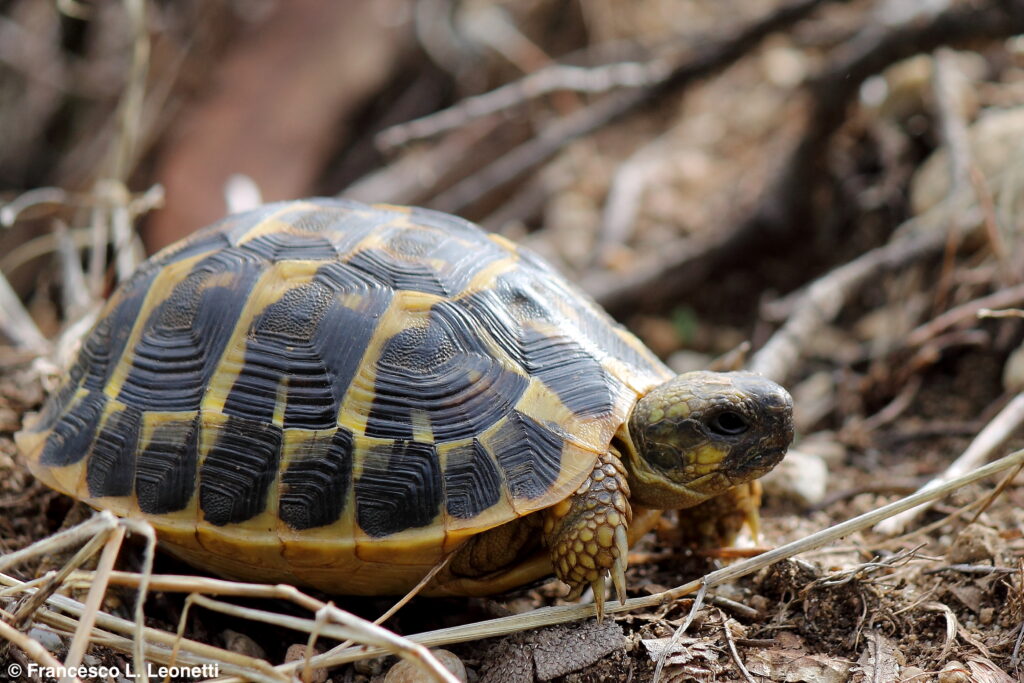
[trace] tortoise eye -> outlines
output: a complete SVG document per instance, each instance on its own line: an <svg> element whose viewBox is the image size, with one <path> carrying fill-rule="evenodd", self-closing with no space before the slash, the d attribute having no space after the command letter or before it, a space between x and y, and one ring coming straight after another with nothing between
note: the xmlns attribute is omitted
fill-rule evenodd
<svg viewBox="0 0 1024 683"><path fill-rule="evenodd" d="M707 424L710 430L717 435L722 436L734 436L744 433L749 427L746 419L739 413L732 411L724 411L712 417Z"/></svg>

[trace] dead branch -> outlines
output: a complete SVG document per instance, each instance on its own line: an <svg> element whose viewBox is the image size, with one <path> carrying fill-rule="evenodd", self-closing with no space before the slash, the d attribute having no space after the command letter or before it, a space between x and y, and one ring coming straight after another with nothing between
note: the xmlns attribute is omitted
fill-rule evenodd
<svg viewBox="0 0 1024 683"><path fill-rule="evenodd" d="M994 451L1004 444L1024 423L1024 394L1018 394L978 435L963 454L956 460L939 476L925 484L920 490L925 491L940 485L976 468ZM877 532L888 535L900 533L923 512L928 509L929 505L923 505L917 508L881 521L875 528Z"/></svg>
<svg viewBox="0 0 1024 683"><path fill-rule="evenodd" d="M490 192L518 178L552 156L568 142L593 132L642 106L677 92L694 81L716 72L740 59L767 36L791 25L808 16L824 3L844 0L798 0L773 12L730 36L715 42L698 51L696 56L678 65L660 84L605 97L589 106L546 126L532 139L507 153L473 176L462 181L435 198L430 204L431 208L452 213L457 213Z"/></svg>
<svg viewBox="0 0 1024 683"><path fill-rule="evenodd" d="M673 65L663 58L656 58L648 62L624 62L590 67L556 64L529 74L522 78L480 95L465 98L452 106L419 118L387 128L376 136L376 144L386 152L411 142L435 136L463 126L474 120L520 106L529 101L560 90L590 93L601 93L620 88L634 88L654 85L664 80L671 72Z"/></svg>
<svg viewBox="0 0 1024 683"><path fill-rule="evenodd" d="M865 79L904 59L943 46L953 46L1002 39L1024 31L1024 0L994 0L983 4L954 5L925 19L917 18L895 26L869 26L835 50L830 63L806 86L811 103L801 141L795 145L773 185L766 189L754 211L698 251L688 250L671 256L655 266L639 270L636 276L624 281L604 279L591 282L588 290L612 315L666 309L693 292L713 274L720 278L724 270L749 266L764 255L811 236L818 225L813 206L825 181L821 172L825 152L832 137L846 119L847 111Z"/></svg>

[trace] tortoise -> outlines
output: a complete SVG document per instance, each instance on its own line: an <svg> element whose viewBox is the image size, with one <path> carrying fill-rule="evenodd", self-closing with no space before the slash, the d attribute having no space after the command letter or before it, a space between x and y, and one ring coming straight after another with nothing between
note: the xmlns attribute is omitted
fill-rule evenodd
<svg viewBox="0 0 1024 683"><path fill-rule="evenodd" d="M656 523L661 510L689 508L680 526L694 541L730 543L745 521L755 524L760 493L755 480L780 462L792 438L792 399L778 384L750 372L674 374L639 341L535 254L456 217L424 209L316 199L270 204L223 220L154 255L115 291L85 339L62 385L16 439L33 473L47 485L98 508L151 522L166 550L193 565L236 579L294 583L334 594L397 595L414 588L442 560L450 560L426 587L426 594L473 595L499 593L554 572L577 596L590 584L603 599L607 574L622 600L628 546Z"/></svg>

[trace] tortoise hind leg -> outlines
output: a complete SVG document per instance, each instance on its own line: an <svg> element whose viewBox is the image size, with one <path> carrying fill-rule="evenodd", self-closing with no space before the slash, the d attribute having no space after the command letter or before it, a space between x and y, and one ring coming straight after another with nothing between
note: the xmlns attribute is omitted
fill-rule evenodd
<svg viewBox="0 0 1024 683"><path fill-rule="evenodd" d="M617 453L613 450L599 457L591 473L572 496L544 512L544 537L556 575L571 587L570 599L577 598L588 584L594 587L598 619L603 618L606 572L610 571L619 602L625 602L625 571L628 551L627 530L632 517L625 471Z"/></svg>

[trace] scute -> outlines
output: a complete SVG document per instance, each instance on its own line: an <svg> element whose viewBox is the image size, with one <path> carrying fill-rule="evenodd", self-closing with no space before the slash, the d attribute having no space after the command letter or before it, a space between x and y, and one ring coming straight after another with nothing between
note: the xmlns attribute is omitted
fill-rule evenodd
<svg viewBox="0 0 1024 683"><path fill-rule="evenodd" d="M197 415L191 418L167 420L155 425L148 440L141 449L135 463L135 488L140 509L143 513L155 515L175 512L185 508L194 494L198 456L199 419Z"/></svg>
<svg viewBox="0 0 1024 683"><path fill-rule="evenodd" d="M281 430L276 426L236 417L228 417L212 430L208 424L203 427L215 440L200 469L200 506L205 520L217 526L246 521L264 510L270 485L278 475L278 466L282 436Z"/></svg>
<svg viewBox="0 0 1024 683"><path fill-rule="evenodd" d="M133 487L135 458L141 424L141 411L133 407L128 407L109 414L95 440L87 466L87 474L86 478L89 495L93 497L130 495Z"/></svg>
<svg viewBox="0 0 1024 683"><path fill-rule="evenodd" d="M308 447L302 458L289 464L282 475L283 491L280 498L280 518L292 529L301 530L324 526L338 520L347 502L352 473L353 451L353 434L346 429L340 428L329 438L315 438L308 443Z"/></svg>
<svg viewBox="0 0 1024 683"><path fill-rule="evenodd" d="M399 441L392 445L372 449L363 460L362 474L355 482L356 517L360 527L372 537L384 537L407 529L427 526L435 520L439 511L443 493L438 459L433 445L411 441Z"/></svg>
<svg viewBox="0 0 1024 683"><path fill-rule="evenodd" d="M367 423L367 436L407 439L413 438L414 412L427 416L434 440L440 442L462 440L479 434L508 414L522 395L529 381L527 377L504 366L490 353L486 344L475 331L474 321L458 308L441 300L430 311L426 326L410 326L386 341L377 364L374 402Z"/></svg>
<svg viewBox="0 0 1024 683"><path fill-rule="evenodd" d="M49 485L122 515L145 515L182 555L200 558L212 548L237 548L239 557L217 560L217 566L265 564L267 577L287 575L289 556L366 575L387 567L428 565L471 535L555 504L577 489L638 398L672 374L639 343L542 261L500 237L487 235L466 221L434 211L321 199L273 204L226 219L151 257L111 298L62 385L34 423L17 436L34 473Z"/></svg>

